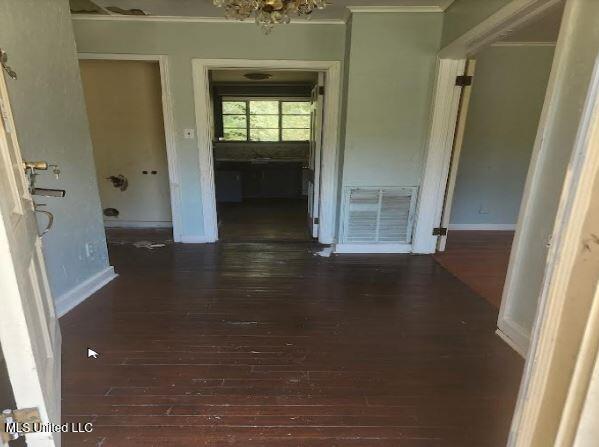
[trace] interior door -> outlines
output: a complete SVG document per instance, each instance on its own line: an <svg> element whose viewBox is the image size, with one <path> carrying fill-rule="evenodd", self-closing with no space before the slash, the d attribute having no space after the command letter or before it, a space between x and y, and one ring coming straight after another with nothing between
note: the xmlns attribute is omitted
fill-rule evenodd
<svg viewBox="0 0 599 447"><path fill-rule="evenodd" d="M313 238L318 238L319 232L320 197L321 175L321 160L322 132L324 93L324 73L318 73L318 84L313 88L311 98L312 107L311 118L311 128L310 149L308 171L308 224Z"/></svg>
<svg viewBox="0 0 599 447"><path fill-rule="evenodd" d="M446 229L445 234L441 234L437 240L437 251L445 251L448 234L448 227L450 223L452 205L460 158L466 127L468 111L472 86L467 85L463 87L460 101L455 133L449 173L446 188L445 198L440 225L440 227ZM476 60L468 60L465 72L466 76L473 77L475 72Z"/></svg>
<svg viewBox="0 0 599 447"><path fill-rule="evenodd" d="M60 423L60 358L61 336L48 283L34 211L33 201L29 193L9 102L5 78L0 74L0 103L2 115L0 130L0 280L1 287L0 302L0 341L16 403L19 409L37 408L42 423ZM60 446L60 434L35 433L26 435L27 445L37 447Z"/></svg>

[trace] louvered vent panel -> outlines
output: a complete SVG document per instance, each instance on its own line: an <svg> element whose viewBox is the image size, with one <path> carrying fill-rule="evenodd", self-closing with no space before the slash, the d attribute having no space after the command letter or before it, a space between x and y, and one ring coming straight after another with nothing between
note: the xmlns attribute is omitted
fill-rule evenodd
<svg viewBox="0 0 599 447"><path fill-rule="evenodd" d="M410 243L416 195L416 187L360 188L347 188L345 200L345 221L343 242L348 243Z"/></svg>
<svg viewBox="0 0 599 447"><path fill-rule="evenodd" d="M347 228L347 238L352 242L372 242L376 241L376 235L378 218L379 202L379 190L352 189L350 192Z"/></svg>

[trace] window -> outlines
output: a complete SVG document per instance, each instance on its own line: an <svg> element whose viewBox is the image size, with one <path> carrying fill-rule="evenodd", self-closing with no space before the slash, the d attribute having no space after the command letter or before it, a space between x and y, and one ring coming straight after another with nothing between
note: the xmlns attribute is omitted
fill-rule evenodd
<svg viewBox="0 0 599 447"><path fill-rule="evenodd" d="M222 140L229 141L276 142L285 141L306 141L310 140L311 120L311 102L304 100L249 99L245 100L229 99L222 101L222 123L223 133Z"/></svg>

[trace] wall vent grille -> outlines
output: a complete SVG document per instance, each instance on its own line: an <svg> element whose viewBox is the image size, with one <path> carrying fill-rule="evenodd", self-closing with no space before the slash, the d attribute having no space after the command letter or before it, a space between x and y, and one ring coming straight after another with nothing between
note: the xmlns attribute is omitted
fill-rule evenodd
<svg viewBox="0 0 599 447"><path fill-rule="evenodd" d="M392 243L411 244L412 232L417 194L417 187L345 187L344 202L345 217L343 227L342 242L355 244L364 243Z"/></svg>

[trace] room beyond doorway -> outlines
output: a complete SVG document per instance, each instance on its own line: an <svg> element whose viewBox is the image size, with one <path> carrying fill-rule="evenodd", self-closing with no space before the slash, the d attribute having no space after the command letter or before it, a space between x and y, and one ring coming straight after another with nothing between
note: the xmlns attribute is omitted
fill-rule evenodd
<svg viewBox="0 0 599 447"><path fill-rule="evenodd" d="M300 72L308 72L319 77L319 85L318 93L323 103L322 112L321 149L319 157L312 157L308 160L320 161L312 166L305 166L305 157L295 161L316 174L316 167L320 168L319 177L308 175L304 177L315 186L318 185L318 199L308 206L308 215L311 219L313 238L324 244L334 244L336 233L336 202L337 196L339 128L341 96L341 65L339 61L286 60L192 59L193 73L197 136L200 159L200 180L202 204L203 230L202 242L216 242L219 238L217 208L216 166L220 157L216 150L215 143L220 142L216 127L214 108L213 73L217 71L255 73L279 72L291 75ZM272 157L259 155L254 161L254 165L273 162ZM247 134L251 135L251 129L246 128L247 133L244 141L229 142L238 146L247 143ZM278 116L295 113L290 110L284 111L282 105ZM254 96L253 100L264 100L267 94ZM285 126L281 123L281 143L285 140L283 133ZM289 140L300 140L287 133ZM281 95L276 95L282 101L289 99ZM251 114L251 103L245 113ZM231 111L230 115L245 115ZM270 125L264 125L264 129L273 129ZM302 195L305 193L302 179ZM317 225L317 235L313 234ZM263 131L255 129L256 134ZM309 198L317 195L307 194ZM296 127L289 125L288 130ZM324 79L320 86L320 77Z"/></svg>
<svg viewBox="0 0 599 447"><path fill-rule="evenodd" d="M154 229L162 233L168 229L170 240L181 241L179 211L178 178L167 64L166 58L162 56L123 54L95 54L79 53L80 68L90 126L97 178L106 229L117 229L140 230L140 234Z"/></svg>
<svg viewBox="0 0 599 447"><path fill-rule="evenodd" d="M324 74L310 71L211 70L210 75L210 88L213 119L212 147L219 240L226 242L288 242L306 242L318 237L320 175L323 101Z"/></svg>
<svg viewBox="0 0 599 447"><path fill-rule="evenodd" d="M280 242L291 242L310 241L311 239L306 223L307 215L307 202L305 198L287 199L278 199L247 199L240 203L221 203L218 207L220 239L225 242L276 241Z"/></svg>

